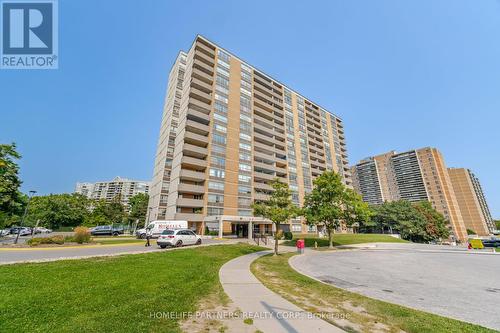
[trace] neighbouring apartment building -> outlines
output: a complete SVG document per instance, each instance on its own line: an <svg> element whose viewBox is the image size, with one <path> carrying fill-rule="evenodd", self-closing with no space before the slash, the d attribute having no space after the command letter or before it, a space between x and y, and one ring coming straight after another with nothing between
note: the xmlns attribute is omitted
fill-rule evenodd
<svg viewBox="0 0 500 333"><path fill-rule="evenodd" d="M442 213L449 222L454 236L460 240L467 240L466 228L447 168L442 155L437 149L430 147L399 153L393 151L365 159L350 168L354 187L362 196L363 200L371 204L380 204L386 201L406 200L412 202L429 201L438 212Z"/></svg>
<svg viewBox="0 0 500 333"><path fill-rule="evenodd" d="M449 168L448 170L453 187L460 209L466 228L473 230L480 236L487 236L493 233L496 228L490 212L478 178L474 174L471 170L463 168Z"/></svg>
<svg viewBox="0 0 500 333"><path fill-rule="evenodd" d="M150 220L188 220L190 227L202 233L205 227L223 234L233 234L250 238L252 233L264 233L272 231L270 222L252 215L252 202L266 200L272 191L270 183L275 177L289 184L294 202L301 206L305 194L312 190L312 180L326 170L334 170L342 176L345 184L351 186L343 124L340 118L203 37L197 36L188 52L179 54L170 72L153 176L149 205L151 209ZM307 228L299 219L284 228L294 232L307 232Z"/></svg>
<svg viewBox="0 0 500 333"><path fill-rule="evenodd" d="M132 180L120 177L116 177L110 181L101 181L93 183L87 182L78 182L76 185L75 192L84 195L89 198L98 200L103 199L107 201L112 201L115 197L120 196L121 202L128 207L128 202L131 197L139 193L144 193L148 194L150 185L150 183L145 181Z"/></svg>

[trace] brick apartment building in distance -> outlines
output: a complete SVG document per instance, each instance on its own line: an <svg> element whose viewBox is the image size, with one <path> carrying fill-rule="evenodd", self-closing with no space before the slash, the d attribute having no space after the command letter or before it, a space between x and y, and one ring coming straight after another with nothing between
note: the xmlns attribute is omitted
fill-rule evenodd
<svg viewBox="0 0 500 333"><path fill-rule="evenodd" d="M187 220L191 227L202 233L205 226L222 233L250 237L253 232L263 233L272 231L270 222L253 216L251 205L254 201L267 200L271 191L270 182L275 178L288 183L293 193L292 200L299 205L303 203L305 193L312 189L312 180L326 170L334 170L341 174L346 185L351 185L343 125L341 119L323 108L203 37L197 36L188 53L180 52L170 72L150 195L150 220L163 219ZM305 232L309 229L298 219L283 228L296 232Z"/></svg>
<svg viewBox="0 0 500 333"><path fill-rule="evenodd" d="M437 149L429 147L400 153L393 151L365 159L352 167L351 171L354 188L362 195L363 200L371 204L380 204L386 201L406 200L412 202L429 201L438 212L442 213L450 223L451 229L456 239L463 241L467 239L466 225L462 216L460 207L446 166L442 155Z"/></svg>
<svg viewBox="0 0 500 333"><path fill-rule="evenodd" d="M146 181L133 180L119 177L115 177L112 181L101 181L93 183L87 182L78 182L75 188L75 192L84 195L89 198L98 200L103 199L107 201L113 200L116 196L120 196L121 202L126 206L128 206L128 202L131 197L139 193L144 193L148 194L150 185L150 183Z"/></svg>
<svg viewBox="0 0 500 333"><path fill-rule="evenodd" d="M463 168L449 168L448 171L466 228L473 230L478 236L487 236L493 233L496 228L478 178L474 174L471 170Z"/></svg>

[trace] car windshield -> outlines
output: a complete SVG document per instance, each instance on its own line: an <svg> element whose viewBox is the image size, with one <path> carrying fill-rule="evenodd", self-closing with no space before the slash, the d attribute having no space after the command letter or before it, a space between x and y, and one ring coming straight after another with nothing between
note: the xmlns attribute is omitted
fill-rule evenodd
<svg viewBox="0 0 500 333"><path fill-rule="evenodd" d="M164 230L162 233L162 235L172 235L174 234L174 230Z"/></svg>

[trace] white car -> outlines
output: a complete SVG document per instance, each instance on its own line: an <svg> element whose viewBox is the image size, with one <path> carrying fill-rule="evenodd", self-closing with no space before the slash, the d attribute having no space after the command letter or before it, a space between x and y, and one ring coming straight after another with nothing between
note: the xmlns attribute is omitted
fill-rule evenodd
<svg viewBox="0 0 500 333"><path fill-rule="evenodd" d="M43 227L38 227L36 228L35 229L35 233L51 233L52 231L53 230Z"/></svg>
<svg viewBox="0 0 500 333"><path fill-rule="evenodd" d="M157 240L157 244L162 248L166 248L167 246L171 246L180 247L186 245L199 245L202 243L201 236L197 235L192 231L188 229L178 229L172 230L168 229L164 230Z"/></svg>

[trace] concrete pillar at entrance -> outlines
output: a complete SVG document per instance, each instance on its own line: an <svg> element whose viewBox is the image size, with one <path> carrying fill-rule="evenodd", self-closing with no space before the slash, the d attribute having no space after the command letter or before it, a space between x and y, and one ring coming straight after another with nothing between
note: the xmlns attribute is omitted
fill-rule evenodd
<svg viewBox="0 0 500 333"><path fill-rule="evenodd" d="M250 221L249 220L248 227L248 240L252 240L253 238L253 223Z"/></svg>
<svg viewBox="0 0 500 333"><path fill-rule="evenodd" d="M219 217L219 238L222 238L223 236L223 222L222 217Z"/></svg>

